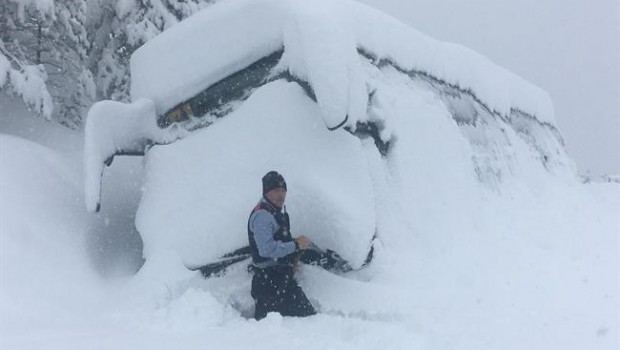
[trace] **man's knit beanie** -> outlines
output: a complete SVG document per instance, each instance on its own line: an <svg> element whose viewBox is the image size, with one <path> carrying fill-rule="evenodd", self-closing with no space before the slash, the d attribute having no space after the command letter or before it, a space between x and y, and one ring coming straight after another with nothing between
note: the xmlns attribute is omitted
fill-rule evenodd
<svg viewBox="0 0 620 350"><path fill-rule="evenodd" d="M272 190L276 188L282 188L287 191L287 186L285 181L282 175L275 171L269 171L262 179L263 195Z"/></svg>

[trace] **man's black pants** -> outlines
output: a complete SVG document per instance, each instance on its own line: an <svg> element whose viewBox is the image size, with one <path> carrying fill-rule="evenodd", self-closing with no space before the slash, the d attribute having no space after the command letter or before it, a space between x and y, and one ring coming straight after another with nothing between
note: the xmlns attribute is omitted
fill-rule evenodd
<svg viewBox="0 0 620 350"><path fill-rule="evenodd" d="M255 318L259 320L265 317L270 312L277 312L284 316L294 316L303 317L316 314L316 311L302 290L293 277L294 271L292 266L284 266L280 265L262 269L254 268L254 275L252 282L251 295L256 300Z"/></svg>

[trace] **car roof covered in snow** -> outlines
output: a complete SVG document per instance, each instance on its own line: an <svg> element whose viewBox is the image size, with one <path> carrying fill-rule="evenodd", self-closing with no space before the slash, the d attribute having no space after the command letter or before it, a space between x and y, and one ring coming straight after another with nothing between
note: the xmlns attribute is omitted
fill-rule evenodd
<svg viewBox="0 0 620 350"><path fill-rule="evenodd" d="M367 85L360 68L361 53L375 61L385 60L405 71L424 74L471 93L492 111L508 117L512 110L519 110L533 116L542 122L555 125L551 100L545 91L497 65L475 52L459 45L437 41L368 6L349 0L336 1L318 0L310 2L295 0L241 0L215 4L190 17L149 41L135 52L131 59L132 86L131 93L133 100L144 97L153 99L157 114L162 114L180 102L191 97L229 75L279 50L285 50L277 68L310 83L321 109L326 127L341 125L344 120L354 124L360 111L364 111L367 103Z"/></svg>

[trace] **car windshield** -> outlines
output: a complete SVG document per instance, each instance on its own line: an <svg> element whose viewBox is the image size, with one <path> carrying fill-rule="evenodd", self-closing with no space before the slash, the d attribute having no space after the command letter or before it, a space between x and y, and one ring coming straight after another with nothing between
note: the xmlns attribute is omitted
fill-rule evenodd
<svg viewBox="0 0 620 350"><path fill-rule="evenodd" d="M204 117L208 115L218 118L229 113L232 107L232 102L241 101L247 99L253 90L274 79L271 73L283 54L283 50L279 50L257 61L245 68L237 72L230 75L207 88L189 99L180 103L165 113L158 117L158 124L161 128L165 128L175 123L182 122L194 122L190 124L196 124L193 128L210 124L209 119Z"/></svg>

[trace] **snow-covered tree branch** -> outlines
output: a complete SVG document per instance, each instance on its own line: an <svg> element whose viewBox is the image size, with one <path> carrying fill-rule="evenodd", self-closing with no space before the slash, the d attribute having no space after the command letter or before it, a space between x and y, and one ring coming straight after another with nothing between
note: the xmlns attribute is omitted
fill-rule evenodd
<svg viewBox="0 0 620 350"><path fill-rule="evenodd" d="M2 92L8 95L21 97L26 105L39 115L72 128L80 127L87 110L95 101L100 99L129 100L129 57L139 47L156 35L190 15L216 1L212 0L84 0L66 1L37 0L0 0L1 77L0 79Z"/></svg>

